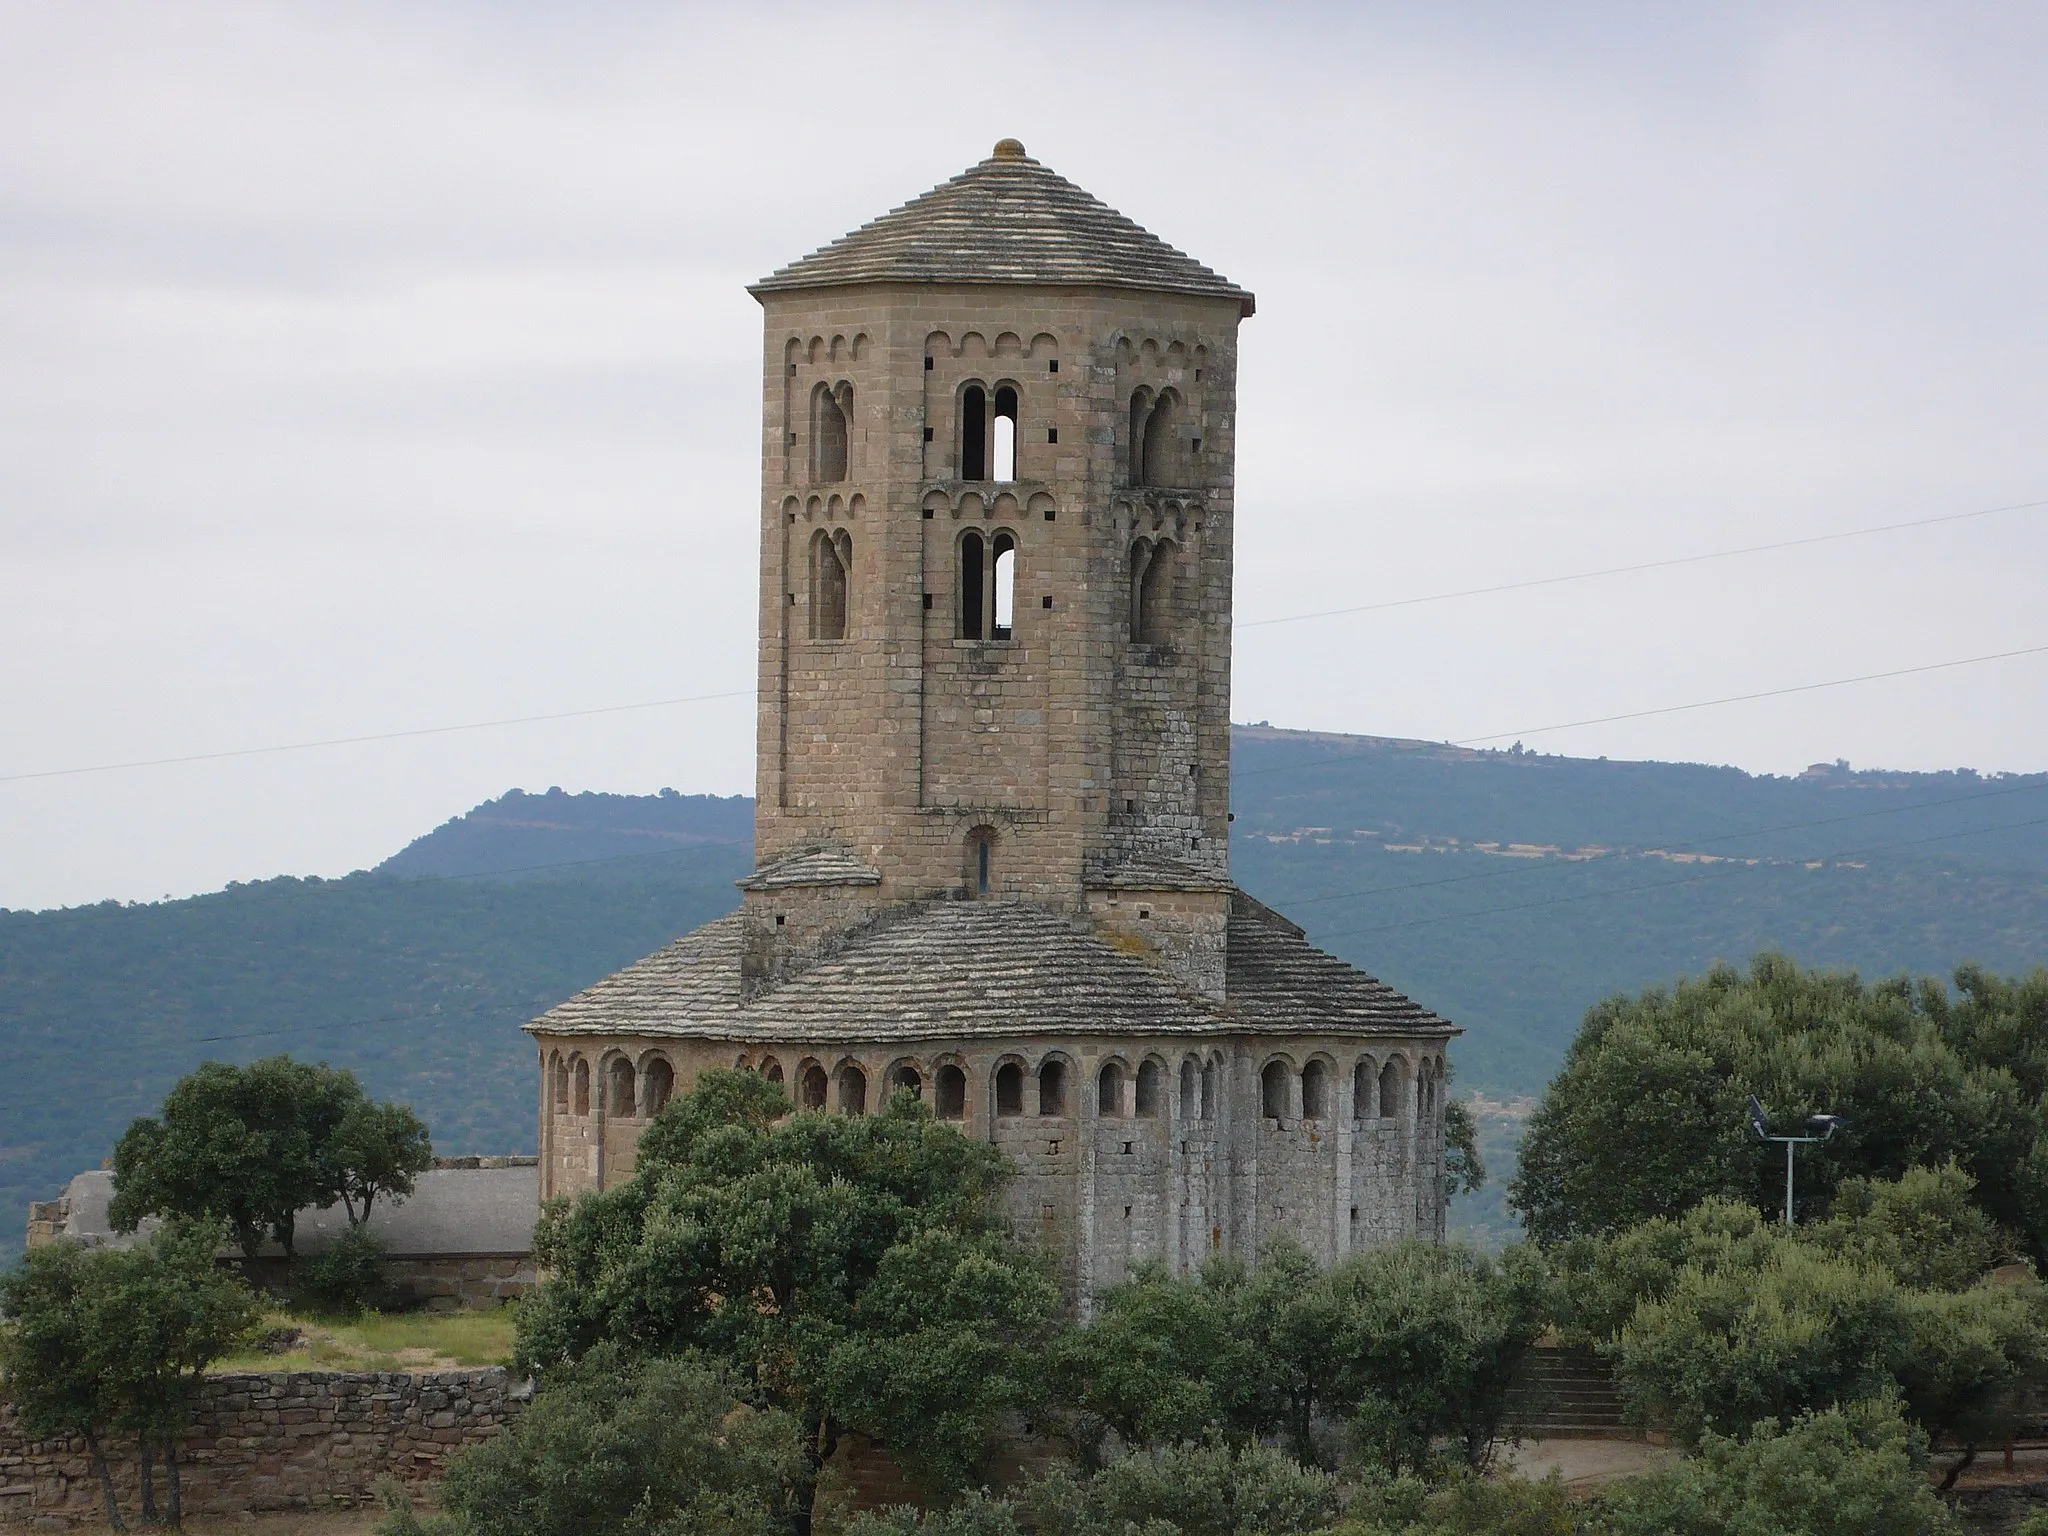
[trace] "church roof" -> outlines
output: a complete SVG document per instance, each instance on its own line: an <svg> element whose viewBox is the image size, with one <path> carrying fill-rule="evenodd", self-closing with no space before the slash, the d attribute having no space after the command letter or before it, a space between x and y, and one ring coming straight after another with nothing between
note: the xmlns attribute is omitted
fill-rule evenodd
<svg viewBox="0 0 2048 1536"><path fill-rule="evenodd" d="M562 1003L526 1027L548 1034L620 1034L774 1042L875 1042L1052 1035L1194 1036L1237 1033L1451 1033L1454 1026L1375 979L1308 944L1299 929L1246 896L1233 894L1223 1001L1184 991L1154 966L1111 943L1084 921L1032 904L939 901L914 907L851 938L839 951L750 1001L740 998L741 919L737 914L707 924Z"/></svg>
<svg viewBox="0 0 2048 1536"><path fill-rule="evenodd" d="M990 157L941 185L761 280L749 290L755 294L874 282L1104 286L1237 299L1247 317L1253 310L1253 295L1173 247L1027 155L1019 142L999 141Z"/></svg>

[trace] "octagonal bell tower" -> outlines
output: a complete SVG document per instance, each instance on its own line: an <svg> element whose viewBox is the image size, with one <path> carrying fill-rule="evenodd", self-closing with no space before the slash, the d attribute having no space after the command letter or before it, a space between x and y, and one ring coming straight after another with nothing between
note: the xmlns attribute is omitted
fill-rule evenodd
<svg viewBox="0 0 2048 1536"><path fill-rule="evenodd" d="M1184 918L1187 980L1218 993L1226 909L1236 331L1253 298L1004 142L966 173L754 285L765 317L756 873L747 884L747 973L764 983L793 973L844 935L908 903L949 897L1029 902L1115 918L1130 891Z"/></svg>

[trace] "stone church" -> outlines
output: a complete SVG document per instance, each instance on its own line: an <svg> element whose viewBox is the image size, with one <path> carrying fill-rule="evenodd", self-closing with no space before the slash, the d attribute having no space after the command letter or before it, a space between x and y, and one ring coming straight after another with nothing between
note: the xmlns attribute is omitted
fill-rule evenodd
<svg viewBox="0 0 2048 1536"><path fill-rule="evenodd" d="M800 1110L861 1115L901 1089L1014 1159L1011 1212L1019 1234L1045 1242L1079 1304L1145 1257L1178 1272L1286 1235L1326 1261L1365 1246L1443 1231L1446 1020L1305 941L1302 930L1231 883L1228 852L1237 331L1254 298L1002 140L981 164L754 285L764 311L756 866L739 908L600 982L526 1025L539 1044L542 1197L605 1187L627 1177L648 1119L706 1068L749 1068L785 1085Z"/></svg>

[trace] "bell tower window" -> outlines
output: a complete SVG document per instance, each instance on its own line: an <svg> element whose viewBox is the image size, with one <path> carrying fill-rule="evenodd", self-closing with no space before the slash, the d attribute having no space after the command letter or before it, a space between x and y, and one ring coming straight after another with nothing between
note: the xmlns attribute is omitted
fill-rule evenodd
<svg viewBox="0 0 2048 1536"><path fill-rule="evenodd" d="M992 434L993 480L1002 483L1013 482L1017 477L1017 459L1019 402L1017 391L1008 385L996 389L994 400L995 413Z"/></svg>
<svg viewBox="0 0 2048 1536"><path fill-rule="evenodd" d="M980 481L988 478L988 402L986 393L980 385L970 385L963 393L961 399L961 479L968 481Z"/></svg>
<svg viewBox="0 0 2048 1536"><path fill-rule="evenodd" d="M852 555L850 532L821 530L812 539L812 584L811 637L820 640L844 640L847 634L849 577Z"/></svg>
<svg viewBox="0 0 2048 1536"><path fill-rule="evenodd" d="M813 446L812 478L814 483L834 483L844 481L848 474L849 419L852 405L851 385L842 384L836 393L828 385L820 384L813 394L812 442Z"/></svg>
<svg viewBox="0 0 2048 1536"><path fill-rule="evenodd" d="M1168 640L1171 624L1171 603L1174 547L1171 541L1140 539L1132 544L1130 578L1131 585L1129 621L1131 641L1136 644L1163 644Z"/></svg>
<svg viewBox="0 0 2048 1536"><path fill-rule="evenodd" d="M998 530L986 538L979 530L969 529L959 540L959 635L960 639L1008 641L1014 634L1017 538L1010 530Z"/></svg>

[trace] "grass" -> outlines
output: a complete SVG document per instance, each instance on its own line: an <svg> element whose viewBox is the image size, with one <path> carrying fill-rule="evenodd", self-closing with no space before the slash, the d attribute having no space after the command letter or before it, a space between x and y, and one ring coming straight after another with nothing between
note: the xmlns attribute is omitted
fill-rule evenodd
<svg viewBox="0 0 2048 1536"><path fill-rule="evenodd" d="M275 1353L254 1346L226 1357L212 1368L214 1374L308 1370L365 1371L421 1371L510 1364L513 1349L516 1308L510 1305L486 1310L446 1312L367 1313L356 1319L344 1320L277 1311L265 1315L258 1332L298 1329L301 1336L295 1345Z"/></svg>

